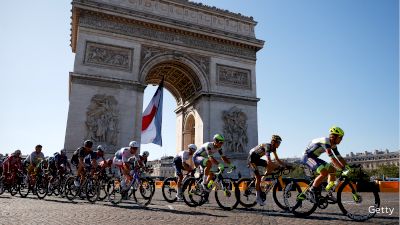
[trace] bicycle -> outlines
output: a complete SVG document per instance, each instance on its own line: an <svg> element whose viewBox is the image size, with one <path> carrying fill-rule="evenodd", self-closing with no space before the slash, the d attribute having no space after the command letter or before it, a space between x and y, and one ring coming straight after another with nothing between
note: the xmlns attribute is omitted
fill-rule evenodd
<svg viewBox="0 0 400 225"><path fill-rule="evenodd" d="M164 198L167 202L172 203L177 201L177 197L176 197L178 190L177 181L177 177L173 176L175 177L170 177L166 178L163 182L162 189L162 194ZM183 176L182 183L183 184L188 178L193 177L194 177L194 171L187 171L187 173Z"/></svg>
<svg viewBox="0 0 400 225"><path fill-rule="evenodd" d="M377 187L374 183L369 181L368 175L365 174L361 168L361 165L351 165L349 174L343 174L343 171L336 172L338 176L333 187L324 195L318 192L315 197L316 202L312 202L309 189L313 183L315 178L310 181L308 186L303 190L295 181L286 186L284 194L285 203L296 217L306 217L310 215L318 208L324 209L327 208L328 204L337 204L344 215L355 221L365 221L375 216L376 212L370 212L369 207L379 208L380 203L380 199ZM336 199L333 195L336 189L337 187L337 192Z"/></svg>
<svg viewBox="0 0 400 225"><path fill-rule="evenodd" d="M98 174L96 173L92 174L88 169L86 169L86 173L83 180L80 185L79 187L75 186L74 181L77 179L81 179L77 177L79 176L72 176L70 177L66 180L64 189L65 191L65 196L71 201L72 201L78 196L82 199L86 198L90 203L95 203L99 197L100 191L100 185L98 179L97 180Z"/></svg>
<svg viewBox="0 0 400 225"><path fill-rule="evenodd" d="M227 210L232 210L236 208L239 203L239 189L236 182L231 178L224 178L222 175L226 168L222 167L218 167L218 171L209 171L214 174L215 179L212 183L210 190L215 189L215 198L217 203L222 209ZM203 205L204 203L208 201L209 191L203 189L201 184L203 175L200 175L200 178L191 177L186 180L183 185L182 189L183 195L183 199L186 204L191 207L195 207ZM232 173L235 168L234 167L226 173Z"/></svg>
<svg viewBox="0 0 400 225"><path fill-rule="evenodd" d="M134 201L141 207L147 207L150 203L154 194L154 190L155 188L154 183L147 178L140 176L144 169L141 168L134 168L130 171L131 181L123 187L122 186L119 178L115 178L111 184L109 196L109 200L112 204L116 205L120 203L124 200L128 203L130 203L130 198L133 197Z"/></svg>
<svg viewBox="0 0 400 225"><path fill-rule="evenodd" d="M284 210L288 210L288 208L285 204L283 200L283 191L286 185L286 184L290 182L292 178L283 178L282 176L290 173L293 168L290 166L285 167L279 167L274 171L270 174L262 176L260 187L261 187L262 198L265 200L268 194L272 189L272 196L277 206ZM252 178L242 178L238 180L238 186L240 190L239 204L246 208L254 207L257 203L256 198L256 184L255 186L256 178L254 177ZM277 196L279 191L282 191L282 197Z"/></svg>

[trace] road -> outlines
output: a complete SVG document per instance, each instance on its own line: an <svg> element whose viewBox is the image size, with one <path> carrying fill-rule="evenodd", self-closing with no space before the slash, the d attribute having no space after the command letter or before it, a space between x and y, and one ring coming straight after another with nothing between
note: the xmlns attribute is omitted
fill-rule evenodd
<svg viewBox="0 0 400 225"><path fill-rule="evenodd" d="M267 200L269 204L262 207L258 206L253 209L245 209L239 206L238 208L232 211L225 211L220 209L213 198L210 199L210 203L200 207L192 208L186 206L184 202L167 203L163 199L160 189L157 189L152 202L147 209L143 209L136 206L122 204L117 206L113 206L108 202L98 202L91 204L83 200L79 200L74 203L63 198L51 196L47 197L43 200L39 200L36 196L30 195L24 199L17 196L11 196L7 192L0 196L0 224L8 225L13 224L99 224L124 224L128 223L137 225L144 224L161 224L165 225L174 224L185 224L189 225L193 224L236 224L255 224L259 225L264 224L300 224L305 225L322 224L326 225L353 224L360 224L362 223L354 222L342 214L337 205L329 205L327 209L323 210L319 209L309 217L304 219L294 217L291 213L280 210L273 202L271 196ZM381 207L395 208L391 216L386 212L378 214L373 218L363 223L362 224L399 224L399 198L398 193L380 193L381 201Z"/></svg>

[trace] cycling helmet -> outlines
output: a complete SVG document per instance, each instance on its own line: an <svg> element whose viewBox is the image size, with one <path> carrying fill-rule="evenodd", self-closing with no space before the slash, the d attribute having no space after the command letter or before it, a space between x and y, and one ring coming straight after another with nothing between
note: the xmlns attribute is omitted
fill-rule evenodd
<svg viewBox="0 0 400 225"><path fill-rule="evenodd" d="M60 152L60 154L64 154L65 155L66 154L66 150L65 149L61 149Z"/></svg>
<svg viewBox="0 0 400 225"><path fill-rule="evenodd" d="M104 155L104 151L100 149L101 150L97 150L96 153L98 157L103 157Z"/></svg>
<svg viewBox="0 0 400 225"><path fill-rule="evenodd" d="M189 151L190 150L196 151L197 150L197 146L194 144L189 144L188 147Z"/></svg>
<svg viewBox="0 0 400 225"><path fill-rule="evenodd" d="M91 140L88 140L84 141L84 147L92 148L91 147L93 146L93 142Z"/></svg>
<svg viewBox="0 0 400 225"><path fill-rule="evenodd" d="M138 147L136 148L140 147L140 144L136 141L132 141L129 143L129 147Z"/></svg>
<svg viewBox="0 0 400 225"><path fill-rule="evenodd" d="M224 137L220 134L215 134L213 138L215 142L216 141L223 142L225 141Z"/></svg>
<svg viewBox="0 0 400 225"><path fill-rule="evenodd" d="M55 157L59 155L61 155L57 152L56 152L52 155Z"/></svg>
<svg viewBox="0 0 400 225"><path fill-rule="evenodd" d="M142 154L142 156L147 157L149 156L149 152L148 151L144 151Z"/></svg>
<svg viewBox="0 0 400 225"><path fill-rule="evenodd" d="M340 127L334 126L330 128L330 134L335 134L340 136L341 137L345 136L344 135L344 132Z"/></svg>
<svg viewBox="0 0 400 225"><path fill-rule="evenodd" d="M272 136L271 140L274 141L281 142L282 140L280 136L278 135L272 135Z"/></svg>
<svg viewBox="0 0 400 225"><path fill-rule="evenodd" d="M99 150L103 151L104 150L102 146L103 145L98 145L97 148L97 150Z"/></svg>
<svg viewBox="0 0 400 225"><path fill-rule="evenodd" d="M15 150L13 154L14 155L21 155L21 151L19 150Z"/></svg>

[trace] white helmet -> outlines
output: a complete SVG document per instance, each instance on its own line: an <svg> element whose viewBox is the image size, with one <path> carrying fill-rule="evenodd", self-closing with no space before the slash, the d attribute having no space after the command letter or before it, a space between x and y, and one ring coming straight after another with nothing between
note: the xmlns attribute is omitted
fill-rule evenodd
<svg viewBox="0 0 400 225"><path fill-rule="evenodd" d="M135 147L139 148L140 146L140 144L136 141L132 141L129 143L129 147Z"/></svg>
<svg viewBox="0 0 400 225"><path fill-rule="evenodd" d="M145 151L141 154L145 157L148 157L149 156L149 152L147 151Z"/></svg>
<svg viewBox="0 0 400 225"><path fill-rule="evenodd" d="M197 146L194 144L189 144L188 147L189 150L193 150L196 151L197 150Z"/></svg>

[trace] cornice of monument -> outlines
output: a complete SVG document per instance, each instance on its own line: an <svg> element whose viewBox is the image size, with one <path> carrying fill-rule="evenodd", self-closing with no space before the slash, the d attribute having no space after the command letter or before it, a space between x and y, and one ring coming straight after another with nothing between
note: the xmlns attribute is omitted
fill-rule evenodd
<svg viewBox="0 0 400 225"><path fill-rule="evenodd" d="M144 90L146 86L138 82L137 82L130 80L115 78L108 77L96 75L84 74L72 72L70 72L70 83L87 84L85 85L99 86L112 88L121 89L143 90Z"/></svg>
<svg viewBox="0 0 400 225"><path fill-rule="evenodd" d="M250 17L240 14L242 13L237 13L231 12L228 10L221 9L214 6L211 6L200 3L192 2L194 1L182 0L164 0L164 1L173 3L180 4L188 6L192 6L196 8L201 8L206 10L210 10L216 13L217 14L221 14L221 13L227 16L233 17L251 22L255 25L258 23L250 16Z"/></svg>
<svg viewBox="0 0 400 225"><path fill-rule="evenodd" d="M191 23L187 21L182 21L149 13L149 12L134 10L97 2L95 1L89 1L75 0L71 3L73 4L71 21L71 43L72 51L75 52L79 20L83 15L91 13L106 19L126 23L137 24L146 27L170 33L182 34L200 39L212 41L218 43L228 44L234 46L246 49L251 49L256 52L262 48L264 44L264 41L256 39L255 37L247 36L231 32ZM167 2L180 3L185 2L192 7L197 6L196 3L189 2L184 0L171 0ZM257 23L255 21L251 20L254 25ZM250 19L246 19L249 24ZM208 9L208 6L204 6L204 7ZM247 18L246 16L241 19Z"/></svg>

